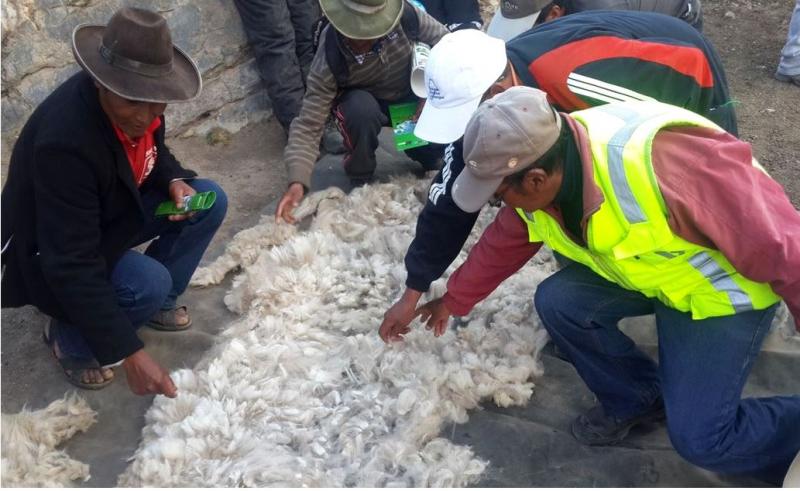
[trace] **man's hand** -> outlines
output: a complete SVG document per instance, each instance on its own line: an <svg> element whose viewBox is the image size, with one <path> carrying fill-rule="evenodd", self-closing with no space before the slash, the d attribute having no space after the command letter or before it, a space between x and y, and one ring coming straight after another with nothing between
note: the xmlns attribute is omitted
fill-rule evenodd
<svg viewBox="0 0 800 491"><path fill-rule="evenodd" d="M291 183L279 203L276 212L276 223L281 219L290 224L296 223L296 218L292 215L292 211L297 207L304 196L304 190L303 185L297 182Z"/></svg>
<svg viewBox="0 0 800 491"><path fill-rule="evenodd" d="M451 315L450 311L444 303L442 297L429 302L417 309L416 313L420 315L420 321L427 322L426 329L433 329L436 337L443 335L449 324L449 320Z"/></svg>
<svg viewBox="0 0 800 491"><path fill-rule="evenodd" d="M129 356L124 360L122 365L126 371L128 384L132 392L137 395L162 394L170 398L176 397L177 393L177 389L167 371L163 368L142 349Z"/></svg>
<svg viewBox="0 0 800 491"><path fill-rule="evenodd" d="M386 343L402 340L404 335L410 332L409 323L417 316L416 307L418 301L422 293L413 289L407 288L402 296L393 306L388 309L384 315L384 319L379 329L379 334L382 340Z"/></svg>
<svg viewBox="0 0 800 491"><path fill-rule="evenodd" d="M182 208L184 204L184 197L196 194L195 190L185 182L181 180L170 182L169 187L169 194L170 198L178 208ZM181 221L191 217L196 213L191 211L190 213L171 215L168 216L168 220L173 221Z"/></svg>

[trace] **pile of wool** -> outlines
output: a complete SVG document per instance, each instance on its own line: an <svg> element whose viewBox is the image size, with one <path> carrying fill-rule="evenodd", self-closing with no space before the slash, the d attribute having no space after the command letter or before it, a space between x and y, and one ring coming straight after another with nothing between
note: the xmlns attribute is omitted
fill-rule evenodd
<svg viewBox="0 0 800 491"><path fill-rule="evenodd" d="M56 446L69 439L78 431L86 431L96 420L96 412L92 410L84 400L73 393L52 403L45 409L34 411L23 410L17 414L2 414L2 487L63 487L78 479L89 480L89 466L72 459L62 450L57 450Z"/></svg>
<svg viewBox="0 0 800 491"><path fill-rule="evenodd" d="M547 337L531 307L535 286L556 269L551 255L544 251L466 317L460 319L439 339L416 323L403 342L384 345L377 333L384 311L401 295L405 279L403 258L413 235L428 183L405 176L390 183L356 189L347 197L334 190L312 195L305 206L316 207L316 214L308 232L279 232L288 226L265 220L254 230L238 234L230 244L229 253L196 274L195 285L221 280L220 271L241 268L224 300L230 309L243 315L224 330L219 343L194 370L180 370L173 374L180 395L175 399L157 397L147 415L141 442L128 469L118 480L122 486L188 486L439 487L462 486L477 482L487 463L476 458L470 449L438 436L444 426L464 422L483 399L502 406L526 404L532 393L531 377L543 373L538 357ZM496 213L484 210L466 249L474 242ZM443 294L445 279L435 282L427 298ZM251 254L253 244L264 244Z"/></svg>

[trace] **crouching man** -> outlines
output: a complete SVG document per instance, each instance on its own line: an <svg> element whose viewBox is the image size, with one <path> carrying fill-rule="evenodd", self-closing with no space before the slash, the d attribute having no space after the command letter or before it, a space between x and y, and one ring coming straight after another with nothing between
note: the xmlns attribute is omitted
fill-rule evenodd
<svg viewBox="0 0 800 491"><path fill-rule="evenodd" d="M800 327L800 216L783 191L752 159L750 146L691 111L653 101L613 103L567 114L554 112L543 91L516 86L482 104L469 122L464 137L465 169L453 183L453 201L466 212L475 212L493 198L506 203L461 266L450 278L446 295L421 307L423 316L438 335L445 331L450 314L464 315L535 254L543 243L574 261L538 285L534 298L535 309L555 344L567 355L600 404L575 420L571 431L582 444L607 445L621 441L635 424L665 418L674 448L691 463L719 473L749 473L778 484L800 448L800 395L741 399L742 390L782 297ZM658 365L617 328L620 319L655 313L659 343Z"/></svg>
<svg viewBox="0 0 800 491"><path fill-rule="evenodd" d="M196 178L196 174L182 167L164 144L165 124L163 113L168 103L187 101L198 95L202 86L199 70L190 58L173 45L165 19L152 11L124 7L113 15L108 25L80 25L73 31L72 52L83 70L62 84L35 110L23 129L13 151L6 184L2 192L2 307L31 304L52 317L43 336L70 382L83 388L98 389L110 384L114 375L111 367L122 364L133 393L176 396L176 388L166 371L145 352L135 330L146 323L158 330L181 331L192 325L187 307L175 304L226 214L226 196L215 182ZM166 200L182 206L185 197L207 191L216 192L216 202L208 210L156 218L155 209ZM130 249L154 238L143 254Z"/></svg>
<svg viewBox="0 0 800 491"><path fill-rule="evenodd" d="M353 184L358 185L371 181L377 165L375 153L381 128L390 125L389 105L417 101L420 108L422 103L411 90L410 79L413 43L419 41L433 46L449 31L423 11L402 0L320 0L321 7L329 23L320 33L320 42L308 73L307 88L299 115L292 122L284 155L290 184L277 206L276 218L295 223L292 212L310 188L313 168L319 154L318 147L327 116L332 111L344 139L346 154L343 161L345 171ZM436 169L441 161L443 146L430 144L407 150L406 154L428 170Z"/></svg>

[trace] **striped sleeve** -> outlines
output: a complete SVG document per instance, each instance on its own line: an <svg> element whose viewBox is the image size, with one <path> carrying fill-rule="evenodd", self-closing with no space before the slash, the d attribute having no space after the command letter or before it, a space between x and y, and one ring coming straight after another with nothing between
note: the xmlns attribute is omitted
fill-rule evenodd
<svg viewBox="0 0 800 491"><path fill-rule="evenodd" d="M307 87L299 115L294 119L290 127L288 141L284 154L284 159L288 174L289 183L299 182L309 189L314 165L319 155L319 144L323 131L325 122L337 93L338 87L325 59L324 33L311 65L307 80Z"/></svg>
<svg viewBox="0 0 800 491"><path fill-rule="evenodd" d="M445 26L438 22L435 18L423 11L413 6L411 7L416 10L419 21L419 40L431 46L437 44L442 37L449 32Z"/></svg>

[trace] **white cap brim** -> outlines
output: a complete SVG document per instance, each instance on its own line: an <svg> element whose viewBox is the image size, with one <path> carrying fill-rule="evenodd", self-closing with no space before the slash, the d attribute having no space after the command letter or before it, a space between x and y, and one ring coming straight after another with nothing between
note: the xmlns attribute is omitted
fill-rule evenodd
<svg viewBox="0 0 800 491"><path fill-rule="evenodd" d="M504 17L498 8L495 14L491 21L487 30L488 35L502 40L507 42L524 32L532 28L541 11L538 11L533 14L517 19L512 19Z"/></svg>
<svg viewBox="0 0 800 491"><path fill-rule="evenodd" d="M431 102L426 103L418 119L414 132L415 136L430 142L444 144L453 142L461 138L471 117L481 102L482 94L481 95L461 105L445 108L436 108Z"/></svg>

